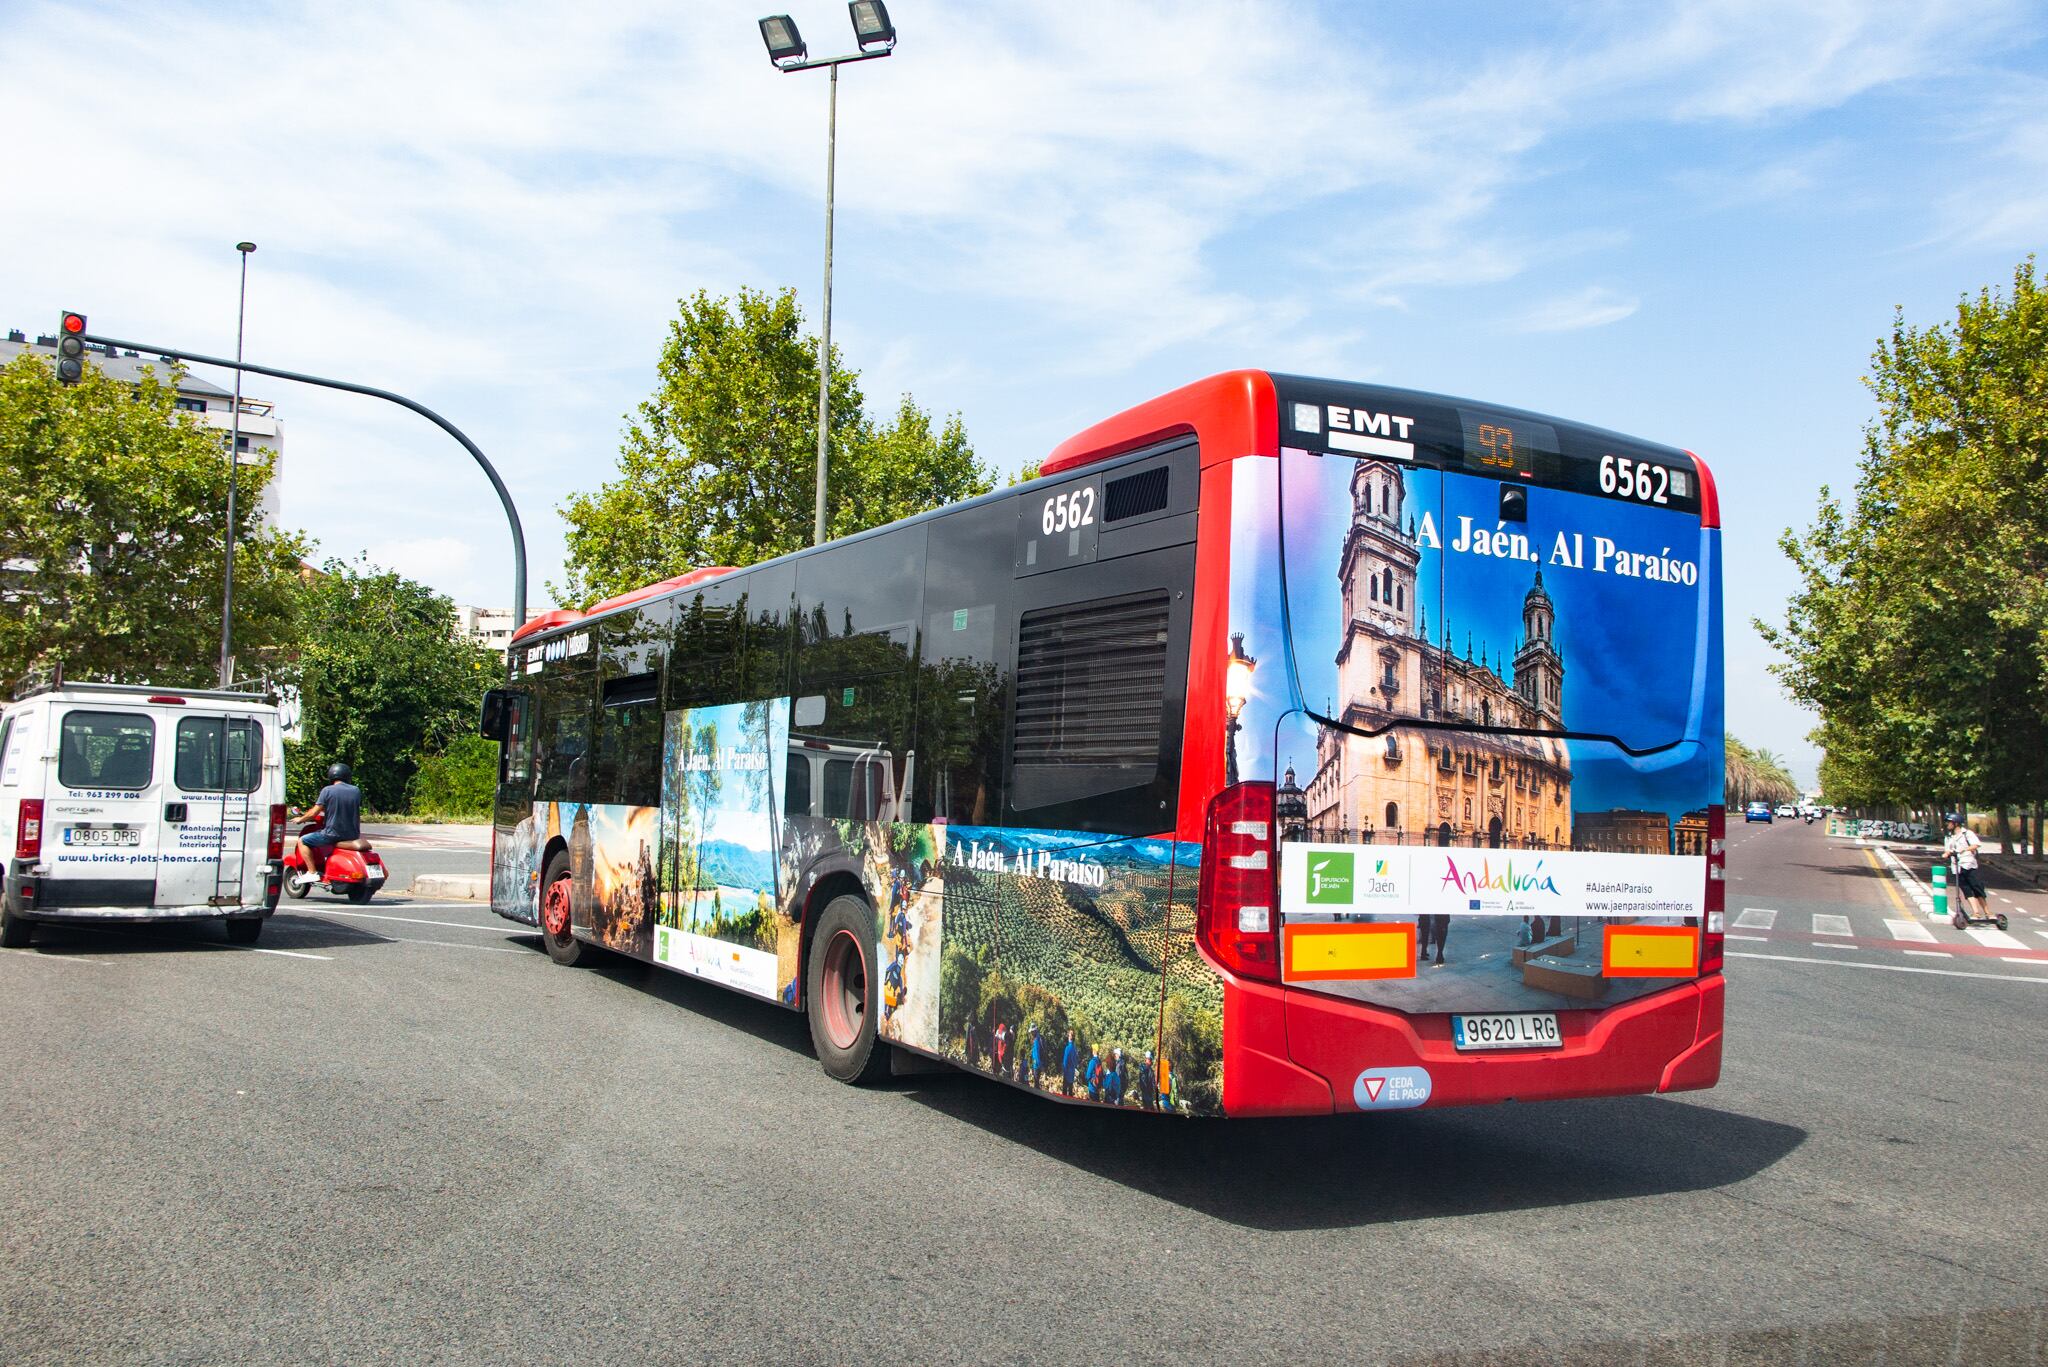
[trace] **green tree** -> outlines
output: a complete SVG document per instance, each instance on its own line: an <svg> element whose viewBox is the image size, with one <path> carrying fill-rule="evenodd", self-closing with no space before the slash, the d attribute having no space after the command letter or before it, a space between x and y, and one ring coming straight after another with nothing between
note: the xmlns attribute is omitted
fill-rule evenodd
<svg viewBox="0 0 2048 1367"><path fill-rule="evenodd" d="M772 295L743 289L733 301L700 292L682 303L659 358L657 387L626 432L615 478L594 492L574 494L560 508L567 525L567 578L549 589L559 602L582 604L706 565L745 565L809 545L813 531L818 408L817 343L806 333L793 289ZM830 399L829 534L843 535L983 492L992 486L991 474L977 461L957 414L939 426L905 394L888 423L867 420L857 376L834 352Z"/></svg>
<svg viewBox="0 0 2048 1367"><path fill-rule="evenodd" d="M91 365L77 386L60 386L44 358L27 352L0 370L0 602L0 684L10 684L33 668L61 665L71 677L190 686L217 682L229 466L221 434L174 407L175 386L146 368L137 385L111 380ZM303 538L253 524L271 468L264 462L237 467L235 643L243 663L291 642Z"/></svg>
<svg viewBox="0 0 2048 1367"><path fill-rule="evenodd" d="M483 821L490 818L499 767L499 745L472 732L456 734L441 753L421 759L409 786L406 807L413 814L438 816L456 820Z"/></svg>
<svg viewBox="0 0 2048 1367"><path fill-rule="evenodd" d="M1860 804L1899 804L1926 809L1970 799L1986 805L2041 798L2048 790L2048 299L2031 258L2015 270L2010 297L1987 289L1960 301L1953 323L1916 329L1897 313L1890 337L1878 345L1867 382L1877 402L1877 415L1867 426L1855 497L1844 505L1825 489L1813 525L1780 541L1802 578L1782 626L1757 625L1787 658L1777 669L1791 694L1821 715L1815 738L1828 749L1822 777L1830 796Z"/></svg>
<svg viewBox="0 0 2048 1367"><path fill-rule="evenodd" d="M303 702L304 736L294 768L317 774L336 759L351 764L369 809L399 811L418 766L474 727L482 694L498 677L502 664L494 655L454 635L450 600L420 583L367 564L330 560L304 593L302 649L295 671Z"/></svg>

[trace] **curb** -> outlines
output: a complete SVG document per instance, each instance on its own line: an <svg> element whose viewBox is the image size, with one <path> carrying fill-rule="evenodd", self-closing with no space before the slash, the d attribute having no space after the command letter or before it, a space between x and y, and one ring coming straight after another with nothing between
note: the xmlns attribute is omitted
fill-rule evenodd
<svg viewBox="0 0 2048 1367"><path fill-rule="evenodd" d="M454 900L488 901L490 897L490 878L486 876L422 875L414 879L409 890L412 895Z"/></svg>

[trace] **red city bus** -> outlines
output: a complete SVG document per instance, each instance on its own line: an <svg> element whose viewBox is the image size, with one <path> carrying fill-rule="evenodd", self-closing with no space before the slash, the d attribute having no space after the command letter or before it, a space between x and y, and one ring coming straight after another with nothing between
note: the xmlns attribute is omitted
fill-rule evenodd
<svg viewBox="0 0 2048 1367"><path fill-rule="evenodd" d="M539 928L558 962L602 947L806 1011L822 1065L848 1082L880 1077L902 1053L934 1057L1064 1101L1198 1115L1307 1114L1702 1088L1718 1079L1722 1012L1722 699L1718 507L1710 474L1690 453L1539 415L1412 391L1239 370L1200 381L1102 422L1057 448L1033 482L744 569L701 570L593 607L536 618L515 635L509 682L486 702L484 733L503 742L493 862L493 909Z"/></svg>

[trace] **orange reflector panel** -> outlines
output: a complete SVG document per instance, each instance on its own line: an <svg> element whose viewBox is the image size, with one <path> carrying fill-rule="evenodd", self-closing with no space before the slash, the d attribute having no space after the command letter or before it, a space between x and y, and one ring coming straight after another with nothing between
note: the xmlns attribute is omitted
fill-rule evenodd
<svg viewBox="0 0 2048 1367"><path fill-rule="evenodd" d="M1287 924L1283 929L1285 978L1290 981L1343 980L1413 978L1416 972L1416 926L1412 923L1338 924Z"/></svg>
<svg viewBox="0 0 2048 1367"><path fill-rule="evenodd" d="M1696 976L1698 968L1699 930L1695 927L1673 926L1608 925L1605 929L1603 952L1603 974L1610 977L1678 978Z"/></svg>

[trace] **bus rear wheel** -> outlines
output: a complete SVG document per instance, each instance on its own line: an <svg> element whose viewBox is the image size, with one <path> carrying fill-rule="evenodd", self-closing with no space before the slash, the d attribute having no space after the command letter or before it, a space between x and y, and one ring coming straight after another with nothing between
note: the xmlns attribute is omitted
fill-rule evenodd
<svg viewBox="0 0 2048 1367"><path fill-rule="evenodd" d="M813 931L806 975L807 1014L815 1050L825 1072L844 1082L863 1085L877 1081L889 1074L889 1049L877 1036L879 976L872 970L875 947L875 912L858 896L844 895L834 898L822 912Z"/></svg>
<svg viewBox="0 0 2048 1367"><path fill-rule="evenodd" d="M574 967L585 955L585 945L574 937L572 926L572 897L571 864L567 851L558 851L548 862L542 884L541 927L547 953L556 963Z"/></svg>

